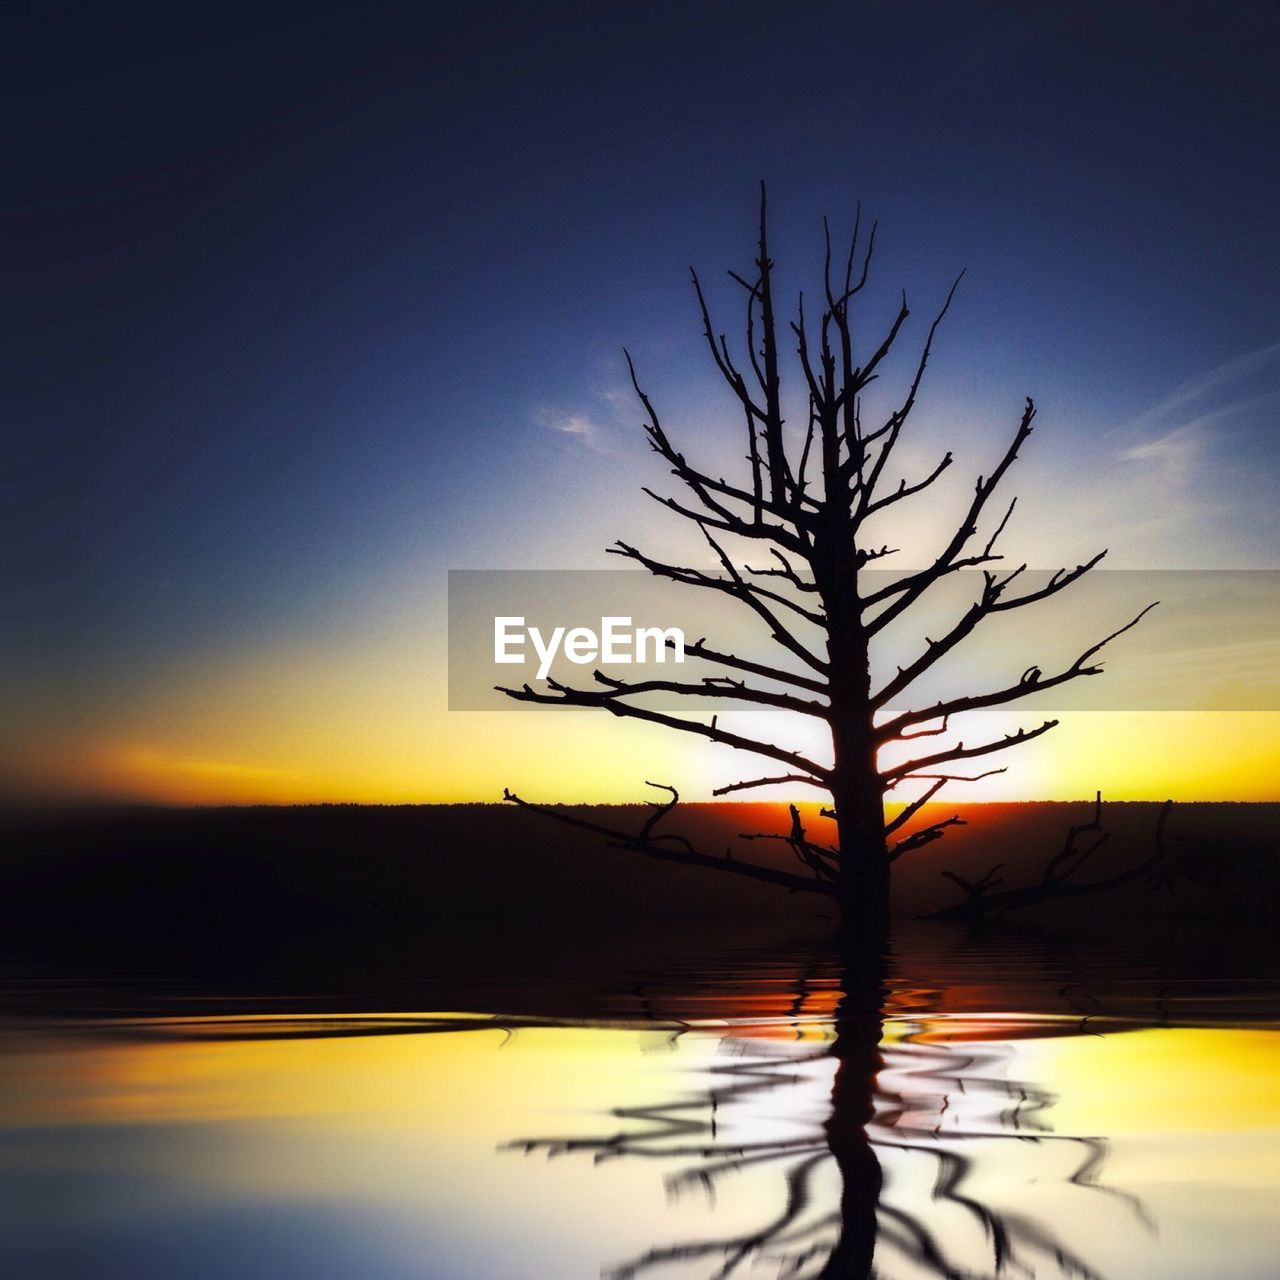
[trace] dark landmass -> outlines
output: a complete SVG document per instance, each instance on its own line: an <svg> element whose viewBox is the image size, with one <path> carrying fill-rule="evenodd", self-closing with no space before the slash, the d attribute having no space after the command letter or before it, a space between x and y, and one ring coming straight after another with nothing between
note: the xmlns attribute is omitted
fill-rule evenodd
<svg viewBox="0 0 1280 1280"><path fill-rule="evenodd" d="M710 871L669 865L608 847L591 834L497 804L86 810L0 814L0 963L29 1000L33 976L47 975L51 988L71 976L110 992L119 975L160 974L177 991L211 983L244 991L265 982L274 990L345 989L394 981L563 981L660 963L675 972L718 949L817 942L831 933L835 913L825 901ZM1172 810L1167 883L1135 883L1115 892L1035 907L1000 927L1067 937L1107 938L1155 953L1196 940L1210 949L1266 946L1280 912L1280 804L1185 804ZM895 912L903 921L959 898L944 868L974 879L999 862L1007 886L1035 881L1073 823L1088 820L1090 804L1031 803L951 806L967 823L895 865ZM666 821L705 849L795 867L784 843L741 841L741 832L784 832L790 824L785 805L688 804ZM1110 839L1092 858L1082 880L1100 877L1148 856L1160 806L1117 802L1103 808ZM608 806L590 811L603 824L638 827L649 811L639 806ZM814 807L805 809L805 823L820 837L823 824Z"/></svg>

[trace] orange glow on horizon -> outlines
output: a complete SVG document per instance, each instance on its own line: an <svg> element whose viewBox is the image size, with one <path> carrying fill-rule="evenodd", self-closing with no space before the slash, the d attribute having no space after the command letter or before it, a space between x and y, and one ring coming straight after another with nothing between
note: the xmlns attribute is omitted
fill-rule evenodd
<svg viewBox="0 0 1280 1280"><path fill-rule="evenodd" d="M107 739L56 745L23 763L18 793L43 797L187 805L329 803L441 803L498 801L505 785L534 800L588 803L624 803L651 799L644 779L671 781L686 800L710 800L713 787L754 772L752 759L660 728L626 723L592 713L525 712L388 716L378 726L271 721L249 733L215 733L201 725L198 738L176 735L121 742ZM1112 800L1280 801L1280 714L1215 712L1077 713L1040 741L1009 752L1007 772L968 787L956 784L946 794L955 802L1080 799L1100 789ZM813 790L792 788L754 793L760 800L817 800ZM995 737L1021 722L1016 717L991 717L973 733Z"/></svg>

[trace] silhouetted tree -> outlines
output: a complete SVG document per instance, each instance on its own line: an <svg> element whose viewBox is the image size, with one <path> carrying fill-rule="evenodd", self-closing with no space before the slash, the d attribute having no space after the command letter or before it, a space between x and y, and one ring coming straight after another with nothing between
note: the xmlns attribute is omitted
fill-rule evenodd
<svg viewBox="0 0 1280 1280"><path fill-rule="evenodd" d="M950 869L940 873L965 893L963 901L929 912L926 919L961 919L977 925L989 919L1002 920L1012 913L1051 900L1076 898L1114 890L1143 879L1149 888L1171 885L1179 872L1165 869L1169 853L1165 827L1174 802L1170 800L1163 803L1157 818L1153 848L1144 859L1090 881L1078 878L1082 869L1110 839L1110 833L1102 826L1102 793L1097 792L1090 820L1069 827L1062 847L1045 862L1039 879L1021 886L1001 889L1003 864L993 866L979 878L971 880Z"/></svg>
<svg viewBox="0 0 1280 1280"><path fill-rule="evenodd" d="M988 775L954 771L1050 731L1055 720L979 743L949 740L951 719L964 712L993 709L1101 670L1096 658L1103 646L1136 624L1142 614L1050 674L1033 665L1008 685L894 712L919 680L988 618L1035 604L1063 591L1095 567L1106 552L1031 586L1026 565L998 570L997 543L1013 511L1013 501L983 535L989 502L1032 431L1035 407L1028 398L1012 439L990 474L978 479L958 526L926 567L871 584L859 574L895 552L869 538L869 520L926 492L953 463L950 451L922 479L893 482L890 464L918 398L934 339L959 284L958 277L928 329L905 391L882 421L863 422L863 391L878 378L910 315L905 296L888 330L875 345L855 342L853 305L867 282L876 239L874 225L861 249L859 217L843 265L834 267L828 230L821 315L815 327L806 320L803 295L790 332L809 412L803 431L784 422L783 356L762 184L758 252L752 277L729 273L745 292L746 363L737 363L725 335L718 334L696 271L693 280L710 357L742 410L749 475L739 483L697 466L671 440L626 354L649 442L686 490L680 498L644 492L697 527L714 555L718 571L662 562L621 541L610 549L659 577L726 594L763 621L777 648L777 660L757 661L697 640L684 651L719 671L702 679L622 681L597 671L590 689L555 681L503 691L523 701L593 708L694 734L777 763L783 770L722 786L717 796L780 783L811 785L830 796L839 839L832 845L811 839L794 808L790 835L782 836L802 865L800 874L696 850L684 837L654 830L677 793L636 833L619 832L543 808L611 837L618 845L674 861L705 866L835 898L850 936L872 943L886 930L891 863L961 822L957 815L905 832L913 817L949 783ZM648 694L715 697L729 709L761 706L819 719L830 735L829 763L705 719L670 714L645 703ZM977 596L956 620L877 685L870 664L871 643L939 583L965 569L976 570ZM916 782L922 790L902 811L886 822L884 794ZM753 569L730 554L729 539L766 551L770 563ZM914 739L934 739L904 760L882 763L882 748ZM533 807L508 791L507 800Z"/></svg>

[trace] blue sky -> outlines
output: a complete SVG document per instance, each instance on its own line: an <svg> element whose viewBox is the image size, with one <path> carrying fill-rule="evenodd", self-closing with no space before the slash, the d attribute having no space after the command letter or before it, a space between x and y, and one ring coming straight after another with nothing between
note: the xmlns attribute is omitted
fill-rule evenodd
<svg viewBox="0 0 1280 1280"><path fill-rule="evenodd" d="M960 267L968 272L934 366L921 442L946 439L975 473L1013 427L1023 395L1036 396L1043 426L1024 470L1025 537L1043 564L1111 540L1119 565L1275 566L1280 267L1275 243L1278 10L1269 5L958 3L469 6L463 16L416 4L222 6L14 4L5 8L6 466L0 512L8 693L36 720L61 699L84 716L146 688L150 674L336 630L353 655L387 628L418 628L425 648L439 647L447 567L595 566L612 537L658 529L637 488L654 477L625 388L619 349L631 346L647 384L693 444L713 448L726 413L700 345L686 272L749 264L757 180L770 182L775 254L787 289L814 283L822 214L847 227L856 200L882 227L868 322L887 317L901 287L927 317Z"/></svg>

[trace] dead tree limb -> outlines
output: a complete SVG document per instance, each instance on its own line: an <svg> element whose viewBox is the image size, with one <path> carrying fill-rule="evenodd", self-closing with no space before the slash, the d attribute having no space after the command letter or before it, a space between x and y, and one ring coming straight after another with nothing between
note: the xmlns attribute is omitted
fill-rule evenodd
<svg viewBox="0 0 1280 1280"><path fill-rule="evenodd" d="M647 781L646 785L669 792L672 800L654 805L656 812L649 816L638 831L629 832L581 817L570 808L542 806L530 802L505 789L502 800L519 808L604 837L610 847L625 849L662 861L714 870L759 881L794 892L819 893L830 897L833 891L830 882L798 875L767 866L736 859L728 849L722 856L699 851L683 834L656 832L655 828L677 805L679 797L675 787Z"/></svg>
<svg viewBox="0 0 1280 1280"><path fill-rule="evenodd" d="M1038 881L1021 887L994 891L1004 881L998 875L1005 865L999 863L973 882L950 869L941 873L965 893L964 901L924 914L927 919L963 919L975 922L1004 919L1013 912L1053 900L1074 898L1107 892L1155 874L1170 852L1165 829L1174 801L1165 800L1158 815L1151 852L1140 861L1099 879L1081 881L1077 874L1110 839L1110 833L1102 825L1102 794L1098 791L1090 820L1069 827L1062 848L1047 860Z"/></svg>

